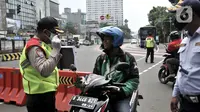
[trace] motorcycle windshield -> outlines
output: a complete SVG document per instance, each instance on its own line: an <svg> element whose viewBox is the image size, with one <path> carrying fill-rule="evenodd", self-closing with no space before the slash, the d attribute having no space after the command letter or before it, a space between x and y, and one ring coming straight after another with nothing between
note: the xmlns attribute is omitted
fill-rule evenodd
<svg viewBox="0 0 200 112"><path fill-rule="evenodd" d="M87 78L86 76L84 83L85 87L85 91L92 87L95 87L104 85L108 84L111 80L106 80L104 76L94 74L90 74L90 76L89 74Z"/></svg>

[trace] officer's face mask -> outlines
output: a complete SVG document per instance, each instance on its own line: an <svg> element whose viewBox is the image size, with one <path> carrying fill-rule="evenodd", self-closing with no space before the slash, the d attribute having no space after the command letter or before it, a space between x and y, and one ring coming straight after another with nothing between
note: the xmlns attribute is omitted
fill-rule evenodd
<svg viewBox="0 0 200 112"><path fill-rule="evenodd" d="M47 30L43 33L47 36L45 37L49 37L47 38L51 41L56 34L55 34L48 30ZM48 32L48 33L47 34L47 32Z"/></svg>
<svg viewBox="0 0 200 112"><path fill-rule="evenodd" d="M56 34L50 32L50 36L49 38L51 41Z"/></svg>

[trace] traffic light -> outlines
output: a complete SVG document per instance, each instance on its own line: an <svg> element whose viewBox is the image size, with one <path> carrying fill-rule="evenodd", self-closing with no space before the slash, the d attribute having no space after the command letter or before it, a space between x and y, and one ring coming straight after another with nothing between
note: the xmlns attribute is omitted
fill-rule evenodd
<svg viewBox="0 0 200 112"><path fill-rule="evenodd" d="M21 5L17 5L17 13L18 15L21 11Z"/></svg>

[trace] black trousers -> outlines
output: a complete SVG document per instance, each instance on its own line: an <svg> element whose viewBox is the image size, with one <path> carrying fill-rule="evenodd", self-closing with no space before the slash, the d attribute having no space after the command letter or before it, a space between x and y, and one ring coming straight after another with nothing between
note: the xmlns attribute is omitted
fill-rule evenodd
<svg viewBox="0 0 200 112"><path fill-rule="evenodd" d="M145 48L147 49L146 60L145 60L147 63L149 55L151 55L151 63L154 62L154 48Z"/></svg>
<svg viewBox="0 0 200 112"><path fill-rule="evenodd" d="M166 63L168 67L170 75L171 74L175 74L173 73L177 74L175 73L176 71L175 72L173 66L179 66L179 60L175 58L170 58L166 60Z"/></svg>
<svg viewBox="0 0 200 112"><path fill-rule="evenodd" d="M200 103L192 103L190 102L184 98L180 96L180 107L179 112L200 112Z"/></svg>
<svg viewBox="0 0 200 112"><path fill-rule="evenodd" d="M26 104L28 112L56 112L55 103L55 92L47 92L49 93L39 94L27 94L27 106Z"/></svg>

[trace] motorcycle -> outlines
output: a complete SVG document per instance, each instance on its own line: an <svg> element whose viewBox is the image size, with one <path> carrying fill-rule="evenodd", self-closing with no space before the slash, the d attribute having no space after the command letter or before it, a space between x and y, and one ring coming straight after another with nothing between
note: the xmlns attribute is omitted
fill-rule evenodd
<svg viewBox="0 0 200 112"><path fill-rule="evenodd" d="M169 73L168 65L166 64L166 60L170 58L174 58L171 54L167 53L168 54L164 54L163 57L165 57L164 62L163 60L163 64L160 68L159 72L158 73L158 77L159 81L163 84L167 84L169 82L173 82L173 84L176 80L176 77L175 79L176 76L171 76ZM178 68L180 66L174 65L172 65L172 67L175 72L176 74L178 70Z"/></svg>
<svg viewBox="0 0 200 112"><path fill-rule="evenodd" d="M116 90L114 91L119 91L120 89L120 87L126 86L125 84L121 83L115 83L111 81L111 79L107 77L94 74L90 74L86 76L81 78L77 78L77 82L76 87L80 88L82 92L79 95L73 96L69 104L71 105L71 108L69 112L105 112L110 99L109 96L109 91ZM138 95L138 90L134 92L133 93L130 103L131 107L131 108L130 112L136 112L137 106L139 103L138 104L138 99L143 97L140 95ZM115 66L115 70L114 70L107 74L110 74L117 71L122 71L128 68L129 66L130 65L124 62L122 62ZM75 72L76 68L74 67L70 67L72 68L71 70Z"/></svg>

